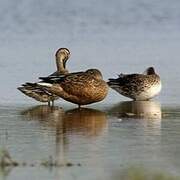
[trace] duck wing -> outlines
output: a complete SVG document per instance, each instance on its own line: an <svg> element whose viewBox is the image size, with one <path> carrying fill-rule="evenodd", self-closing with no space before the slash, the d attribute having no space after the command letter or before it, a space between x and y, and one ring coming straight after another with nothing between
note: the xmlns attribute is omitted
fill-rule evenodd
<svg viewBox="0 0 180 180"><path fill-rule="evenodd" d="M101 83L106 83L103 81L97 81L93 76L89 76L89 74L85 72L79 72L77 73L73 73L66 75L58 77L42 77L40 78L43 82L52 84L56 84L60 85L64 92L65 92L70 95L76 96L80 98L80 97L84 98L85 97L87 98L93 96L97 96L97 89L102 86ZM103 85L104 87L104 84Z"/></svg>
<svg viewBox="0 0 180 180"><path fill-rule="evenodd" d="M63 75L59 75L58 76L56 75L51 74L53 75L50 76L44 77L40 77L38 78L42 80L42 82L53 83L59 83L69 78L72 79L76 77L77 76L79 76L85 72L73 72L75 73L71 73Z"/></svg>
<svg viewBox="0 0 180 180"><path fill-rule="evenodd" d="M117 87L121 89L123 91L134 91L132 92L142 91L143 89L148 87L149 85L150 87L150 83L151 79L150 76L145 75L141 74L129 74L131 75L126 75L120 76L116 79L109 79L108 85L113 88L113 87Z"/></svg>

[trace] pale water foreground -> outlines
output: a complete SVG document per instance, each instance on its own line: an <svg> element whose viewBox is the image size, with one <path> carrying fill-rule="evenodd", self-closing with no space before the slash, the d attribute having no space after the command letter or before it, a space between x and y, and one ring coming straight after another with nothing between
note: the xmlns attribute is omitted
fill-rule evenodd
<svg viewBox="0 0 180 180"><path fill-rule="evenodd" d="M166 178L179 179L180 175L180 145L179 141L180 137L180 120L180 106L171 107L167 106L163 106L157 101L137 102L126 101L112 105L104 105L95 109L93 108L72 109L68 105L61 109L60 105L53 107L49 107L45 105L25 106L16 105L6 106L0 106L0 147L6 148L10 153L13 159L20 163L26 163L26 165L12 168L7 167L0 170L0 175L1 179L15 180L32 179L66 179L71 180L78 179L108 179L134 179L138 177L153 177L165 179ZM56 161L61 165L57 167L50 164L44 165L43 162L48 162L51 160Z"/></svg>

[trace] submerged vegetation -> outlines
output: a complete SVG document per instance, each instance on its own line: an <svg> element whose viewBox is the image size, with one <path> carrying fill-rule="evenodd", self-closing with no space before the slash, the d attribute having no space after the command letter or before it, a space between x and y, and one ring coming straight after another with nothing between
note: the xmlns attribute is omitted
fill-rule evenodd
<svg viewBox="0 0 180 180"><path fill-rule="evenodd" d="M180 180L180 177L172 175L166 172L156 171L150 170L141 166L131 166L119 172L114 176L113 175L112 180ZM4 171L10 167L10 168L15 167L20 167L18 166L25 167L25 166L32 167L42 166L47 168L60 167L66 167L77 166L81 166L81 164L80 163L74 164L70 162L65 163L61 163L56 160L51 156L46 160L41 161L39 164L23 162L18 162L13 159L12 158L9 152L5 149L1 149L0 152L0 169Z"/></svg>
<svg viewBox="0 0 180 180"><path fill-rule="evenodd" d="M1 149L0 152L0 167L3 168L9 166L18 166L19 164L19 163L12 159L10 154L9 153L6 149Z"/></svg>
<svg viewBox="0 0 180 180"><path fill-rule="evenodd" d="M7 167L25 166L33 167L37 166L52 167L50 168L55 167L62 167L67 166L65 167L77 166L81 166L81 164L80 163L74 164L70 162L65 163L61 163L57 161L51 156L49 156L48 160L44 160L39 163L40 164L32 163L22 162L18 162L12 159L11 155L10 154L7 149L4 149L0 150L0 168L3 169Z"/></svg>
<svg viewBox="0 0 180 180"><path fill-rule="evenodd" d="M163 171L154 170L150 170L146 168L139 166L132 166L125 169L119 173L114 177L111 179L118 180L180 180L180 178L179 176L175 176Z"/></svg>

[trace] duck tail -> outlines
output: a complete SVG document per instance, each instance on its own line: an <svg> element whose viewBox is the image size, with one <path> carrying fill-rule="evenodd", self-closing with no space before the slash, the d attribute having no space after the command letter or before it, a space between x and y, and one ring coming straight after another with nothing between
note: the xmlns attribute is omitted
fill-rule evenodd
<svg viewBox="0 0 180 180"><path fill-rule="evenodd" d="M36 87L37 85L37 83L33 83L27 82L24 84L21 85L23 86L27 87L25 86Z"/></svg>
<svg viewBox="0 0 180 180"><path fill-rule="evenodd" d="M18 90L24 93L26 90L23 86L19 86L21 87L17 87Z"/></svg>
<svg viewBox="0 0 180 180"><path fill-rule="evenodd" d="M119 85L119 80L118 82L119 77L118 79L109 79L109 81L107 83L110 87L115 85Z"/></svg>

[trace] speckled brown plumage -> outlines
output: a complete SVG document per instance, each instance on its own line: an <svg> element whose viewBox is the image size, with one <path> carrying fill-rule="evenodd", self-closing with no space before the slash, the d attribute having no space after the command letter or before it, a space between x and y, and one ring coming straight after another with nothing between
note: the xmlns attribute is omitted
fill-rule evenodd
<svg viewBox="0 0 180 180"><path fill-rule="evenodd" d="M144 74L120 74L118 78L116 79L109 79L109 81L108 83L110 87L118 92L123 95L132 99L137 100L146 100L150 99L159 93L161 89L161 81L159 75L156 74L153 67L149 67Z"/></svg>
<svg viewBox="0 0 180 180"><path fill-rule="evenodd" d="M44 89L41 89L43 88L37 86L36 84L32 83L27 83L25 84L24 84L20 87L18 87L18 91L19 90L26 95L33 98L34 99L40 102L48 102L56 100L59 98L58 96L54 95L51 93L50 93Z"/></svg>
<svg viewBox="0 0 180 180"><path fill-rule="evenodd" d="M59 77L50 77L40 78L44 81L41 83L37 83L40 85L50 92L57 95L66 100L73 103L80 105L84 105L89 104L103 100L106 96L108 92L108 86L106 82L103 79L100 71L96 69L90 69L84 72L72 73Z"/></svg>

